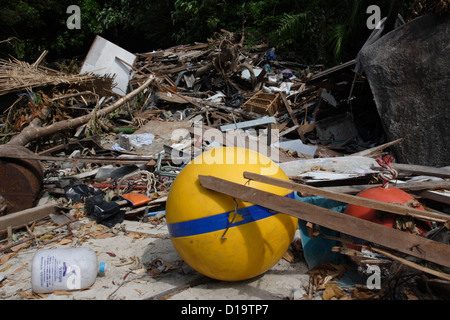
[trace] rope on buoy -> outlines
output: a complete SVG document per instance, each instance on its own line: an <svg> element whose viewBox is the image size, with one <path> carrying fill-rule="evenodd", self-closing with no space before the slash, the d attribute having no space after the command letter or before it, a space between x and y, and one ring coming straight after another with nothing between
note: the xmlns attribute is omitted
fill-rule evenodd
<svg viewBox="0 0 450 320"><path fill-rule="evenodd" d="M384 155L386 156L381 156L376 159L376 161L383 169L378 173L378 177L382 180L382 186L383 188L387 188L390 180L394 180L398 178L398 173L393 167L392 169L391 163L395 161L393 157L389 155Z"/></svg>
<svg viewBox="0 0 450 320"><path fill-rule="evenodd" d="M221 238L224 240L228 239L225 236L225 235L230 227L233 223L238 213L237 212L238 208L238 204L235 198L233 196L233 200L235 205L234 214L231 220L228 224L227 227L224 232Z"/></svg>

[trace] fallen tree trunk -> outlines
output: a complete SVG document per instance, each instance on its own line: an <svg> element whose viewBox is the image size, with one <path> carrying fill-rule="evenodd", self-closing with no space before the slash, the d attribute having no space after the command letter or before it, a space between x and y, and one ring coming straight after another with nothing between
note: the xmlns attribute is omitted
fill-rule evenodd
<svg viewBox="0 0 450 320"><path fill-rule="evenodd" d="M140 86L125 96L121 98L109 106L95 113L91 113L77 118L61 121L45 127L31 125L23 129L21 133L13 137L8 144L24 146L30 142L39 138L53 134L58 132L58 131L76 128L90 121L95 114L98 117L105 115L115 110L132 99L138 94L153 83L155 78L152 74L147 81Z"/></svg>

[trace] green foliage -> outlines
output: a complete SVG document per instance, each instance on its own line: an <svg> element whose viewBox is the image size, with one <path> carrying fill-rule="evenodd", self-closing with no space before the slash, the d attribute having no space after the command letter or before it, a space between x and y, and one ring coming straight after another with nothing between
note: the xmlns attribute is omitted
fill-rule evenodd
<svg viewBox="0 0 450 320"><path fill-rule="evenodd" d="M206 37L210 36L215 32L220 31L221 28L225 28L231 16L228 11L230 7L228 6L226 1L222 0L200 0L188 1L176 0L174 3L174 9L171 13L171 18L177 32L173 34L174 40L178 42L190 43L196 41L204 41Z"/></svg>
<svg viewBox="0 0 450 320"><path fill-rule="evenodd" d="M281 49L291 48L293 50L299 51L307 63L323 63L327 65L332 65L352 59L356 56L358 50L370 34L371 30L367 28L366 21L369 16L366 12L368 6L373 4L379 6L382 12L382 17L387 16L391 1L387 0L374 1L372 0L355 0L333 1L322 0L309 2L302 1L298 9L292 12L284 14L280 22L277 32L278 36L277 47Z"/></svg>
<svg viewBox="0 0 450 320"><path fill-rule="evenodd" d="M369 5L378 5L382 10L382 17L387 16L391 0L311 0L290 1L286 0L237 1L221 0L133 0L18 0L14 1L0 0L2 7L0 14L0 57L11 55L32 62L45 50L50 50L47 59L84 57L96 35L100 35L132 52L143 52L196 42L206 42L207 39L223 29L233 32L241 32L244 24L245 30L244 45L251 47L258 44L265 43L276 48L277 52L294 51L304 63L333 65L353 58L370 33L366 26L367 15L366 10ZM68 18L67 7L74 4L80 6L81 16L81 29L68 30L66 23ZM404 0L401 13L405 15L415 0Z"/></svg>
<svg viewBox="0 0 450 320"><path fill-rule="evenodd" d="M121 127L116 129L115 128L114 133L133 134L136 130L136 128L132 127Z"/></svg>
<svg viewBox="0 0 450 320"><path fill-rule="evenodd" d="M5 57L8 55L12 55L18 58L28 60L34 60L41 54L43 50L49 50L49 56L56 58L63 58L60 56L74 56L80 54L82 50L89 48L89 42L93 40L93 35L101 31L97 18L101 6L94 0L83 0L79 1L67 0L55 1L57 0L28 0L10 1L0 0L3 9L0 13L0 39L5 39L11 37L16 37L15 47L0 47L0 54ZM70 15L66 12L68 7L74 4L79 5L81 13L81 21L82 25L81 29L68 30L66 23Z"/></svg>
<svg viewBox="0 0 450 320"><path fill-rule="evenodd" d="M170 13L173 7L172 1L165 1L161 0L157 1L135 0L107 0L103 5L98 15L97 21L100 24L103 36L119 45L126 47L129 51L143 51L152 50L156 47L167 47L173 44L171 36L173 32L172 22L170 18Z"/></svg>
<svg viewBox="0 0 450 320"><path fill-rule="evenodd" d="M25 46L24 42L16 37L11 37L7 39L0 42L3 44L7 47L7 50L14 52L14 56L20 59L24 58L25 54Z"/></svg>

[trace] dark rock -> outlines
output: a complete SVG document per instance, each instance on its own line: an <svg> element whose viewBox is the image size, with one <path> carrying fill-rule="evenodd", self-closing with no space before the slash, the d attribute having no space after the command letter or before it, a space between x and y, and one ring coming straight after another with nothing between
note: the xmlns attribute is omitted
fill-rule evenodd
<svg viewBox="0 0 450 320"><path fill-rule="evenodd" d="M450 66L450 15L436 15L432 14L417 18L388 33L372 44L362 49L358 58L370 85L383 126L389 141L404 138L402 142L394 146L394 150L397 162L440 167L450 165Z"/></svg>

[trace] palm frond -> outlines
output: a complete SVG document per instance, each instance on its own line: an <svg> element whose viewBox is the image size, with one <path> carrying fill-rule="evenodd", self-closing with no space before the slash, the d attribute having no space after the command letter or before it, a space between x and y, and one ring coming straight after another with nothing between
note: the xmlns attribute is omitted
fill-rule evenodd
<svg viewBox="0 0 450 320"><path fill-rule="evenodd" d="M346 25L344 25L340 24L333 28L332 32L331 33L330 40L332 44L333 49L333 53L336 59L337 58L338 58L342 52L343 46L348 35L348 31Z"/></svg>
<svg viewBox="0 0 450 320"><path fill-rule="evenodd" d="M75 74L68 74L63 72L57 71L32 64L13 58L9 60L0 59L0 95L28 90L33 91L34 89L49 86L56 86L61 84L65 84L69 86L84 88L96 88L95 92L109 92L115 85L115 75L109 75L99 76L91 73Z"/></svg>
<svg viewBox="0 0 450 320"><path fill-rule="evenodd" d="M349 10L350 8L350 13L347 25L351 26L355 26L357 25L357 21L362 19L361 18L367 17L363 14L365 13L363 8L365 8L363 5L364 0L352 0L351 3Z"/></svg>
<svg viewBox="0 0 450 320"><path fill-rule="evenodd" d="M295 14L291 14L285 13L280 20L279 29L278 27L277 32L280 36L285 35L289 35L298 33L300 31L304 32L307 28L308 24L312 22L313 16L311 12L308 11L304 12Z"/></svg>

